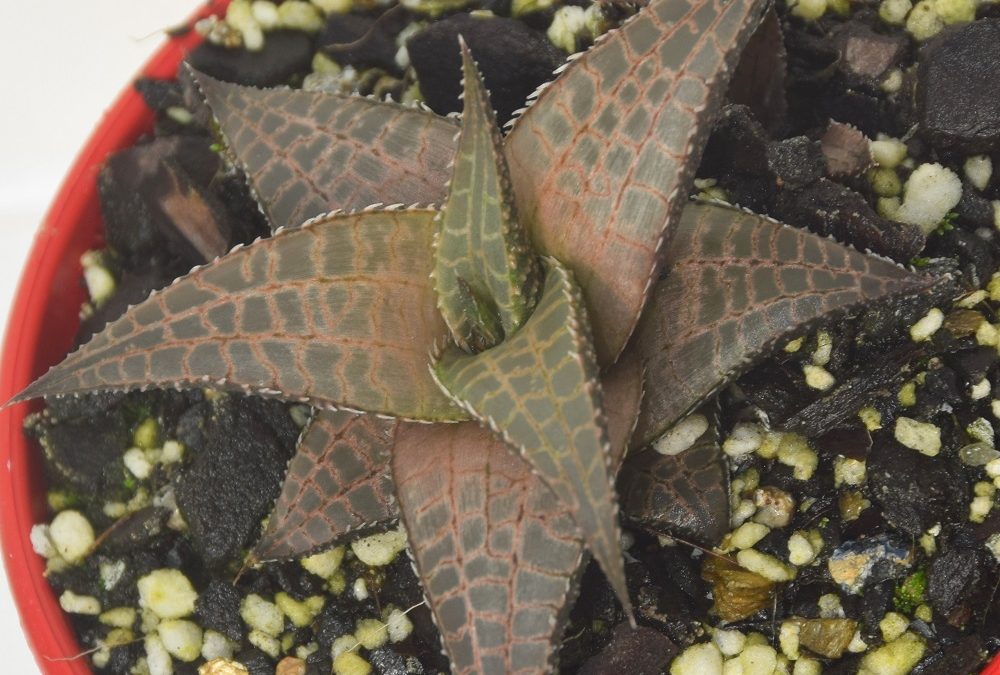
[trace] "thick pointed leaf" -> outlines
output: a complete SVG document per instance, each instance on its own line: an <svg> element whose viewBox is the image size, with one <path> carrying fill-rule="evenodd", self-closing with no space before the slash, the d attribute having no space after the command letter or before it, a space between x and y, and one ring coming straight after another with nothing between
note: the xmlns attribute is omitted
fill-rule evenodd
<svg viewBox="0 0 1000 675"><path fill-rule="evenodd" d="M754 114L755 118L767 128L773 131L782 124L787 113L787 102L785 82L787 71L787 56L781 22L775 9L771 6L743 50L733 75L726 98L729 103L747 105Z"/></svg>
<svg viewBox="0 0 1000 675"><path fill-rule="evenodd" d="M469 424L435 426L404 424L398 429L392 463L396 490L418 571L456 672L496 673L545 671L551 664L582 570L583 545L576 524L558 498L517 454L490 432ZM607 427L612 446L612 470L616 470L635 424L641 398L641 364L626 353L602 380L608 416ZM492 639L495 632L513 627L513 641Z"/></svg>
<svg viewBox="0 0 1000 675"><path fill-rule="evenodd" d="M728 468L720 445L717 416L713 404L708 412L709 426L691 447L677 454L663 454L651 448L640 449L630 454L622 467L618 480L623 516L656 532L678 536L708 547L715 547L730 529L729 509Z"/></svg>
<svg viewBox="0 0 1000 675"><path fill-rule="evenodd" d="M519 457L492 433L470 422L456 425L401 425L392 456L393 476L416 567L455 673L497 674L549 672L582 565L583 546L573 519L555 496Z"/></svg>
<svg viewBox="0 0 1000 675"><path fill-rule="evenodd" d="M397 515L393 502L393 485L389 473L390 452L398 422L373 416L337 411L319 411L301 437L294 457L289 465L281 492L263 535L250 555L255 561L264 561L302 556L326 547L353 530L395 519Z"/></svg>
<svg viewBox="0 0 1000 675"><path fill-rule="evenodd" d="M332 216L254 243L195 271L141 303L25 390L17 400L47 395L118 389L212 386L310 402L323 407L340 407L418 419L451 420L466 417L437 386L427 369L428 352L448 334L437 312L429 276L434 212L429 210L373 211Z"/></svg>
<svg viewBox="0 0 1000 675"><path fill-rule="evenodd" d="M782 337L804 332L816 322L835 313L899 293L931 286L934 280L911 273L893 263L845 247L833 241L744 212L714 205L691 205L686 208L667 262L670 272L655 288L650 306L641 323L634 343L647 368L646 396L632 445L649 442L766 352Z"/></svg>
<svg viewBox="0 0 1000 675"><path fill-rule="evenodd" d="M525 457L574 517L593 555L598 561L623 605L628 605L615 496L609 471L610 450L586 313L576 285L569 270L549 258L545 286L535 312L518 332L493 349L471 356L451 347L434 367L439 382L476 417L484 421Z"/></svg>
<svg viewBox="0 0 1000 675"><path fill-rule="evenodd" d="M725 91L732 66L768 4L757 0L653 0L646 9L568 66L515 123L506 145L519 213L531 233L537 250L565 263L576 273L591 312L599 361L605 366L617 357L634 328L660 264L661 248L687 199L688 189L719 99Z"/></svg>
<svg viewBox="0 0 1000 675"><path fill-rule="evenodd" d="M540 283L540 265L516 214L501 138L484 84L466 45L461 42L465 109L447 197L439 218L440 228L435 247L435 281L439 306L457 344L468 352L476 352L490 348L520 327L531 313ZM498 336L494 325L498 317L501 331Z"/></svg>
<svg viewBox="0 0 1000 675"><path fill-rule="evenodd" d="M364 98L283 88L263 90L221 82L199 72L193 75L217 121L230 157L244 170L261 207L274 228L296 226L310 218L335 209L348 210L364 208L375 203L427 204L441 199L448 176L447 167L453 155L456 124L428 112Z"/></svg>

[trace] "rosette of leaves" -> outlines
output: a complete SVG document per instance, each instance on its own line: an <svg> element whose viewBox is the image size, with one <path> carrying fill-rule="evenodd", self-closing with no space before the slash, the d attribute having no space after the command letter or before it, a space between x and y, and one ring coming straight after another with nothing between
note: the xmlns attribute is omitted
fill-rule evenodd
<svg viewBox="0 0 1000 675"><path fill-rule="evenodd" d="M243 169L275 233L192 272L129 311L15 399L117 389L207 386L310 403L320 409L303 434L273 514L250 559L263 561L312 553L356 530L403 518L420 578L455 672L545 671L551 667L586 552L594 556L630 617L613 480L627 447L641 448L785 336L837 311L929 283L894 265L747 212L687 201L690 182L729 73L765 9L760 0L656 0L569 65L519 116L505 139L496 127L487 93L463 45L464 107L462 122L383 102L316 92L249 89L193 74L219 126L228 153ZM686 483L707 478L712 510L727 509L719 458L687 468ZM647 471L659 499L678 496L677 471ZM373 203L441 203L442 207L369 206Z"/></svg>

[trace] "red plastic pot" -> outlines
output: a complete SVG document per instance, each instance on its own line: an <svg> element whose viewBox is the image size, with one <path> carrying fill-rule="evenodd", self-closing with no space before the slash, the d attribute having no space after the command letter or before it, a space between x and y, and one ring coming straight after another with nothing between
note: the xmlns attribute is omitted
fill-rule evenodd
<svg viewBox="0 0 1000 675"><path fill-rule="evenodd" d="M79 260L82 253L100 244L101 226L96 180L100 165L110 153L132 145L142 134L152 130L153 115L130 85L116 100L74 162L37 234L10 311L0 364L0 402L8 400L67 353L78 325L78 310L85 297L80 281L82 272ZM0 534L8 578L24 630L41 671L47 675L83 675L91 672L87 657L69 660L81 651L67 618L43 575L44 561L34 553L28 536L32 525L49 518L39 452L22 434L23 420L37 405L20 404L0 412ZM173 77L182 58L199 40L193 31L168 41L140 71L141 75L159 78ZM230 0L211 0L193 19L222 12Z"/></svg>
<svg viewBox="0 0 1000 675"><path fill-rule="evenodd" d="M8 400L68 353L78 325L78 309L85 298L81 282L80 255L101 244L101 223L96 183L98 168L110 153L128 147L152 128L153 115L130 85L117 99L74 162L36 236L9 316L0 365L0 402ZM48 518L40 455L22 432L24 419L39 403L17 405L0 412L0 532L7 574L25 633L41 671L46 675L86 675L91 672L88 658L72 658L82 652L70 624L44 576L44 560L34 553L29 538L31 526ZM167 42L140 71L141 75L158 78L172 78L185 54L198 43L198 37L193 31ZM211 0L193 19L223 12L231 0ZM1000 675L1000 655L983 670L981 675Z"/></svg>

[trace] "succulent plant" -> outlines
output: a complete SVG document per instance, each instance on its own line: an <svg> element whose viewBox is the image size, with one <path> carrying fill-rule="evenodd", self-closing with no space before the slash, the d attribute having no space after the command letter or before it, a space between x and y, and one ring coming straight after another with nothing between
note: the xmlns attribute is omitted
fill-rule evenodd
<svg viewBox="0 0 1000 675"><path fill-rule="evenodd" d="M505 139L496 127L486 91L468 49L462 44L465 110L461 122L393 104L309 91L249 89L192 73L219 126L227 152L243 170L275 234L206 264L140 303L14 399L117 389L210 386L310 404L320 409L304 432L273 514L250 558L254 562L313 553L355 530L403 518L417 570L453 666L459 672L541 671L551 667L587 550L596 559L631 619L613 480L627 448L641 449L777 342L832 313L932 283L889 262L731 207L689 202L690 181L730 71L765 10L762 0L652 0L641 12L566 67L519 115ZM693 488L717 521L726 522L725 468L709 437L688 465L646 467L629 503L684 503ZM442 208L373 205L441 202Z"/></svg>

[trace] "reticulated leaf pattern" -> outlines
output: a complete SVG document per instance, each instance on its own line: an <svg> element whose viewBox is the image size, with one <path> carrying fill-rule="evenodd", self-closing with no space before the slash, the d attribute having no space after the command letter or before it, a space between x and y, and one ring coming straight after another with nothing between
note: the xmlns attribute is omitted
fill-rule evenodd
<svg viewBox="0 0 1000 675"><path fill-rule="evenodd" d="M289 465L281 492L263 535L250 555L253 560L262 561L307 555L331 544L351 531L395 519L397 515L392 496L394 491L389 465L397 421L345 412L321 410L317 412L300 439L296 454Z"/></svg>
<svg viewBox="0 0 1000 675"><path fill-rule="evenodd" d="M669 272L666 279L657 285L633 343L653 376L648 378L643 408L632 445L646 444L765 353L779 339L833 314L898 293L929 287L934 280L910 272L886 260L867 255L801 229L792 228L759 216L716 205L696 204L686 207L667 261Z"/></svg>
<svg viewBox="0 0 1000 675"><path fill-rule="evenodd" d="M392 461L396 491L418 571L454 668L457 673L515 673L544 672L552 665L582 566L585 551L575 521L552 492L523 459L492 433L469 422L456 425L400 425ZM641 401L641 369L637 359L624 357L603 378L614 472L627 444Z"/></svg>
<svg viewBox="0 0 1000 675"><path fill-rule="evenodd" d="M492 347L523 324L533 307L540 281L539 261L527 240L527 235L517 219L502 142L487 92L466 45L462 42L464 94L464 114L447 197L439 217L440 230L435 241L435 285L442 314L457 344L470 353Z"/></svg>
<svg viewBox="0 0 1000 675"><path fill-rule="evenodd" d="M715 404L708 404L701 409L710 419L708 428L692 446L676 454L663 454L652 448L634 450L627 458L618 477L618 483L623 515L633 521L658 533L676 536L710 547L716 546L730 529L728 475L728 467L721 449Z"/></svg>
<svg viewBox="0 0 1000 675"><path fill-rule="evenodd" d="M574 577L580 572L583 548L574 520L544 483L496 435L471 422L454 425L403 425L397 436L392 462L398 497L418 571L455 673L543 673L553 661L557 632L561 631Z"/></svg>
<svg viewBox="0 0 1000 675"><path fill-rule="evenodd" d="M264 90L222 82L195 71L195 79L218 124L229 155L246 173L251 187L273 229L297 226L306 220L333 209L356 210L377 203L427 204L440 200L448 177L447 167L454 153L455 123L428 112L354 96L280 88Z"/></svg>
<svg viewBox="0 0 1000 675"><path fill-rule="evenodd" d="M660 250L672 224L680 214L711 123L711 112L725 91L732 66L767 5L757 0L653 0L647 8L568 66L515 123L506 143L519 214L529 229L538 252L560 260L575 272L591 311L599 360L604 367L619 355L634 328L660 265Z"/></svg>
<svg viewBox="0 0 1000 675"><path fill-rule="evenodd" d="M448 335L436 307L429 277L434 211L372 211L331 216L247 246L193 272L138 305L24 391L19 398L115 389L212 386L309 402L321 406L346 408L425 420L453 420L467 417L437 386L427 369L428 353Z"/></svg>
<svg viewBox="0 0 1000 675"><path fill-rule="evenodd" d="M589 549L600 564L625 608L629 608L620 542L617 506L609 469L610 450L588 321L579 291L569 271L554 260L546 259L547 277L537 307L523 327L498 346L471 356L455 348L447 350L433 368L440 383L476 417L486 422L531 464L576 520Z"/></svg>

